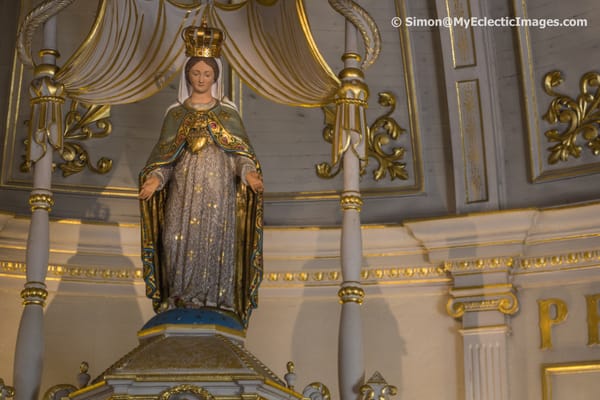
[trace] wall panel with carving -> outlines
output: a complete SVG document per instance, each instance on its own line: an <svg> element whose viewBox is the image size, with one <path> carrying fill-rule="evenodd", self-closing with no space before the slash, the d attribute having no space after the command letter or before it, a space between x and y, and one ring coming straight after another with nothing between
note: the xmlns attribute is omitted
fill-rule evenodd
<svg viewBox="0 0 600 400"><path fill-rule="evenodd" d="M579 1L574 3L548 2L529 0L525 1L507 1L490 3L491 17L510 15L540 21L571 19L585 19L587 27L525 27L495 30L495 43L498 62L496 69L500 90L498 101L501 109L504 151L505 155L504 166L507 178L506 193L506 207L510 208L534 205L545 206L594 200L599 194L594 183L598 179L593 175L598 173L598 158L592 154L581 131L576 135L567 135L569 107L561 107L565 112L561 117L563 121L550 122L547 117L552 101L558 99L557 94L549 94L543 82L551 71L561 71L565 82L551 88L556 92L563 94L570 100L582 99L581 80L585 74L598 69L595 44L600 18L600 10L594 1ZM588 103L585 109L578 107L570 107L574 115L578 113L582 116L594 114L591 98L580 104ZM581 149L579 158L562 149L566 149L570 143ZM597 97L597 87L592 83L590 93ZM558 135L549 133L553 128L557 130Z"/></svg>

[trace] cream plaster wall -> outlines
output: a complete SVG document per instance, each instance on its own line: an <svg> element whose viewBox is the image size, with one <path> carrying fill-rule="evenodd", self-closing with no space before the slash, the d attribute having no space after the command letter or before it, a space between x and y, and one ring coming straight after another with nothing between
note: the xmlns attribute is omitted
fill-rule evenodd
<svg viewBox="0 0 600 400"><path fill-rule="evenodd" d="M403 398L433 398L458 399L457 386L460 381L455 374L447 371L459 369L460 354L457 350L456 324L445 312L445 287L425 286L421 288L394 287L369 287L363 308L365 347L365 367L367 378L377 371L381 372L388 382L399 387L399 395ZM80 362L86 360L90 365L90 374L94 378L137 345L136 332L153 314L149 303L143 296L140 282L127 284L87 283L52 280L48 282L50 293L45 311L45 346L42 391L57 383L74 383ZM337 343L340 306L337 300L337 287L289 288L265 287L260 294L260 305L253 315L247 335L246 347L281 378L285 374L287 361L294 361L298 378L296 388L300 390L311 382L320 381L326 384L337 399ZM0 277L2 315L9 321L0 341L0 375L8 383L12 382L12 366L17 327L21 309L19 295L24 279ZM432 379L440 384L429 385Z"/></svg>
<svg viewBox="0 0 600 400"><path fill-rule="evenodd" d="M461 399L463 394L462 371L462 347L459 332L460 324L448 316L445 310L448 286L443 285L379 285L367 287L367 299L362 308L365 343L365 367L367 378L375 371L381 372L388 382L399 387L398 398L422 398ZM91 374L94 378L136 345L136 332L153 314L149 303L143 296L141 282L113 284L49 280L50 295L45 311L45 341L43 390L56 383L74 383L80 361L89 361ZM543 364L572 363L600 359L600 348L587 346L587 329L585 295L600 293L599 266L571 272L548 272L531 275L518 275L514 278L521 309L510 321L512 332L508 339L509 380L510 400L542 399L541 368ZM284 375L287 361L295 361L298 378L296 389L301 389L310 382L321 381L337 394L337 338L340 306L337 302L337 287L278 287L268 285L261 290L259 308L253 313L245 346L280 377ZM12 365L17 326L21 310L19 295L24 278L1 275L0 280L0 311L3 321L0 339L0 376L12 383ZM569 314L565 322L552 328L554 349L540 351L538 299L559 298L567 303ZM577 374L560 380L556 390L571 390L577 381ZM587 393L580 385L576 390Z"/></svg>

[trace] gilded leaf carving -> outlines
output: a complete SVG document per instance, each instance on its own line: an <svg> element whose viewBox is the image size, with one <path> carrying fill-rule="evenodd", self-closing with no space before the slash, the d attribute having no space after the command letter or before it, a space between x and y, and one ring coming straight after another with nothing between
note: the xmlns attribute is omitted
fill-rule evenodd
<svg viewBox="0 0 600 400"><path fill-rule="evenodd" d="M547 160L551 164L567 161L571 157L577 158L581 157L583 149L579 142L582 138L594 156L600 155L600 139L598 133L600 122L600 74L596 72L588 72L582 76L579 87L580 93L576 99L572 98L567 95L559 93L555 89L565 81L560 71L551 71L544 77L544 90L550 96L554 97L550 104L546 113L543 117L549 124L566 124L565 129L553 128L544 133L550 143L555 144L547 149L550 153Z"/></svg>
<svg viewBox="0 0 600 400"><path fill-rule="evenodd" d="M381 180L389 173L391 180L397 179L407 180L408 176L405 163L401 162L405 154L405 149L401 147L393 147L390 152L386 152L385 148L390 142L390 140L397 140L405 131L391 116L395 109L396 105L396 100L393 94L389 92L380 92L378 102L381 106L389 108L389 111L377 118L370 127L367 137L367 156L373 158L378 162L378 166L373 172L373 178L377 181Z"/></svg>
<svg viewBox="0 0 600 400"><path fill-rule="evenodd" d="M112 160L102 156L94 165L91 160L87 150L79 141L91 139L103 138L109 135L112 130L112 125L110 121L110 106L106 105L86 105L72 100L69 111L65 117L65 132L64 136L65 140L64 145L60 153L61 157L65 162L57 164L65 177L80 172L87 167L95 173L104 174L110 171L112 167Z"/></svg>

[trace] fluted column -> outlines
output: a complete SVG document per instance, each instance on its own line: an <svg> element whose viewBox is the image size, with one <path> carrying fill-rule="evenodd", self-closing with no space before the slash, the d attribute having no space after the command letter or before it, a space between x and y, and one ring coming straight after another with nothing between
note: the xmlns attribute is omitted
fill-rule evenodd
<svg viewBox="0 0 600 400"><path fill-rule="evenodd" d="M446 269L452 274L454 282L447 305L449 315L462 321L462 327L459 331L463 340L464 384L466 400L509 400L508 389L507 336L509 332L510 317L518 311L519 305L515 290L510 280L513 258L495 258L487 260L480 260L471 262L461 261L446 264Z"/></svg>
<svg viewBox="0 0 600 400"><path fill-rule="evenodd" d="M351 122L342 124L347 128L343 130L342 142L347 144L343 157L343 170L344 188L341 198L341 206L343 215L342 226L341 253L343 282L338 294L342 304L339 334L339 354L338 358L340 395L342 400L354 400L358 398L359 389L364 382L363 340L361 311L360 306L365 295L360 283L362 252L362 244L360 214L362 203L359 185L361 157L364 157L364 133L359 129L348 129L348 126L358 127L364 124L364 110L368 93L364 84L362 71L358 65L360 58L357 52L357 29L347 20L346 25L346 50L343 57L345 67L340 73L342 84L338 98L338 114L340 110L340 104L345 108L344 119Z"/></svg>
<svg viewBox="0 0 600 400"><path fill-rule="evenodd" d="M47 295L45 282L49 257L49 213L53 205L51 182L53 147L47 143L47 138L44 134L41 141L29 139L29 158L33 153L33 187L29 200L32 213L27 246L26 261L27 266L26 275L27 281L21 295L24 307L19 327L16 347L14 367L15 400L36 400L39 396L43 357L43 309ZM38 88L47 95L47 82L50 82L55 71L56 43L56 18L50 18L44 25L44 50L40 51L43 63L36 67L34 81L38 79ZM41 97L37 98L41 101L46 101Z"/></svg>
<svg viewBox="0 0 600 400"><path fill-rule="evenodd" d="M463 329L460 332L463 338L464 359L465 400L508 400L507 357L507 338L508 328L504 326Z"/></svg>

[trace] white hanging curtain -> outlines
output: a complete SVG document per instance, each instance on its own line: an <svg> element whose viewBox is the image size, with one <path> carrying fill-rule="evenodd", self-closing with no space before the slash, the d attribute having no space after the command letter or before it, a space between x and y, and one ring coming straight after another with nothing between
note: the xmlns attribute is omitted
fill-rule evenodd
<svg viewBox="0 0 600 400"><path fill-rule="evenodd" d="M259 94L278 103L309 107L321 106L331 102L340 83L318 51L311 35L304 9L303 0L248 0L236 5L185 5L173 0L101 0L98 15L90 34L83 44L59 70L55 78L64 85L69 97L86 103L97 104L123 104L143 100L156 93L175 77L185 58L181 30L190 25L199 25L206 10L209 24L226 32L225 57L243 80Z"/></svg>

